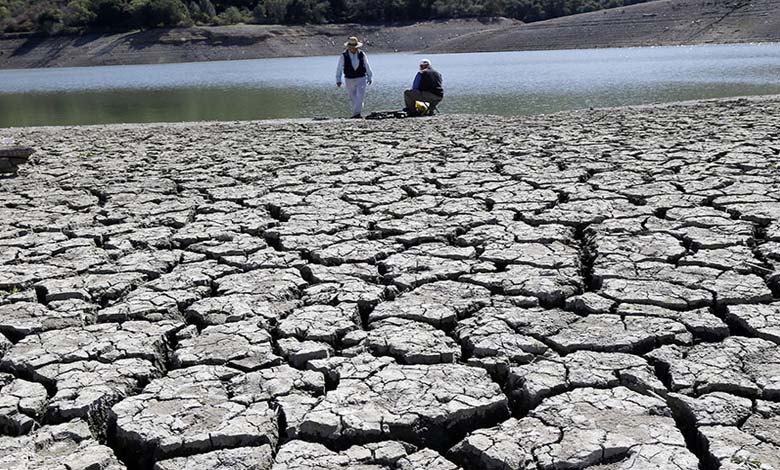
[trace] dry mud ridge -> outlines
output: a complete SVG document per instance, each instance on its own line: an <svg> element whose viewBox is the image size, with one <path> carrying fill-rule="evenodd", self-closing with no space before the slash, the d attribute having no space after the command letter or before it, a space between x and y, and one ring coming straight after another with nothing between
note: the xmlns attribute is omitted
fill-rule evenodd
<svg viewBox="0 0 780 470"><path fill-rule="evenodd" d="M413 120L190 124L13 129L7 134L40 150L17 177L0 179L0 467L4 469L218 470L275 469L451 470L456 469L780 469L780 98L729 100L633 109L596 110L525 118L450 116Z"/></svg>

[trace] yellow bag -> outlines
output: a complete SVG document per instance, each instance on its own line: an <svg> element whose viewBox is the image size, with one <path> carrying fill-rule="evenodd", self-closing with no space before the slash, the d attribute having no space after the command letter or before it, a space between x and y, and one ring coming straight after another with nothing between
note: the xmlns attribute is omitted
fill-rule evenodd
<svg viewBox="0 0 780 470"><path fill-rule="evenodd" d="M427 115L429 110L429 104L426 102L419 101L415 101L415 108L418 114L423 115Z"/></svg>

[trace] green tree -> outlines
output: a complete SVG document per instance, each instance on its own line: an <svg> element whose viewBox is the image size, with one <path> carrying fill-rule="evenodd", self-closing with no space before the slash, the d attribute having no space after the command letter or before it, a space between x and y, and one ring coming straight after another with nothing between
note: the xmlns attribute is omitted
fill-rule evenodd
<svg viewBox="0 0 780 470"><path fill-rule="evenodd" d="M218 16L219 22L220 24L231 25L241 23L245 23L251 21L251 17L246 10L243 11L238 8L234 6L229 6L223 13Z"/></svg>
<svg viewBox="0 0 780 470"><path fill-rule="evenodd" d="M93 23L97 17L91 6L91 0L70 0L64 10L64 22L67 26L74 27L84 27Z"/></svg>
<svg viewBox="0 0 780 470"><path fill-rule="evenodd" d="M189 13L185 5L179 0L133 0L131 7L135 21L137 25L145 28L168 27L173 27L187 24L191 24Z"/></svg>
<svg viewBox="0 0 780 470"><path fill-rule="evenodd" d="M287 8L290 0L265 0L264 4L265 8L265 14L272 24L281 24L285 22L287 14Z"/></svg>
<svg viewBox="0 0 780 470"><path fill-rule="evenodd" d="M132 17L130 6L128 0L91 0L90 8L94 15L91 25L99 28L112 29L123 29L130 25Z"/></svg>
<svg viewBox="0 0 780 470"><path fill-rule="evenodd" d="M258 2L252 12L253 18L256 23L261 24L265 24L269 22L266 12L264 2L260 1L262 2Z"/></svg>
<svg viewBox="0 0 780 470"><path fill-rule="evenodd" d="M317 0L290 0L286 9L285 23L296 24L301 24L310 23L321 24L327 22L330 15L330 5L327 1Z"/></svg>
<svg viewBox="0 0 780 470"><path fill-rule="evenodd" d="M38 15L37 20L37 30L47 35L53 35L61 32L64 26L63 18L63 14L59 9L49 8Z"/></svg>

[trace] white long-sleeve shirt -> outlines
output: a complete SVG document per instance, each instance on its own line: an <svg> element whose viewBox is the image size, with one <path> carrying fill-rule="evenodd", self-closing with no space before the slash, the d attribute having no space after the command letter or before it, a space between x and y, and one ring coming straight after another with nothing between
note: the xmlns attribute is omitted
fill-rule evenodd
<svg viewBox="0 0 780 470"><path fill-rule="evenodd" d="M336 83L342 83L342 79L344 64L344 54L339 54L339 60L336 72ZM366 70L366 77L368 82L373 82L372 78L373 74L368 59L367 55L364 51L364 63ZM349 57L352 65L353 69L357 69L359 66L359 60L358 53L354 53L347 51Z"/></svg>

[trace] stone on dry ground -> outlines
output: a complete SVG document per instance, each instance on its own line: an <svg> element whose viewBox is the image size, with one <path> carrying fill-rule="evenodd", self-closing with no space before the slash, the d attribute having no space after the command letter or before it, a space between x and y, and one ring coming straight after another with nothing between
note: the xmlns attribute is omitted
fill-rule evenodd
<svg viewBox="0 0 780 470"><path fill-rule="evenodd" d="M0 182L0 468L123 468L114 453L130 468L148 470L333 468L463 470L490 468L721 468L780 467L777 431L780 391L780 99L762 98L631 109L596 110L523 118L449 116L418 120L172 124L6 130L9 137L39 149L32 164ZM360 147L343 140L343 135L361 135Z"/></svg>
<svg viewBox="0 0 780 470"><path fill-rule="evenodd" d="M125 470L126 468L117 458L113 450L107 446L99 444L92 434L87 422L75 420L70 422L51 426L44 426L36 430L32 434L18 437L0 436L0 467L7 470L58 469L78 469Z"/></svg>
<svg viewBox="0 0 780 470"><path fill-rule="evenodd" d="M340 452L333 451L321 444L298 440L294 440L285 444L280 448L273 470L327 470L345 468L364 470L459 470L456 465L431 449L424 449L417 451L415 447L407 443L396 441L387 441L362 445L354 445Z"/></svg>
<svg viewBox="0 0 780 470"><path fill-rule="evenodd" d="M341 377L337 388L331 392L304 417L300 430L301 437L338 444L345 442L368 442L386 439L401 438L411 443L439 446L446 444L451 434L508 416L507 397L482 369L456 364L410 365L397 365L393 363L382 363L367 377Z"/></svg>
<svg viewBox="0 0 780 470"><path fill-rule="evenodd" d="M707 452L705 458L710 466L727 469L748 468L780 468L780 462L780 403L760 400L752 401L746 398L722 392L712 392L696 398L680 394L670 394L670 404L679 410L686 420L697 428L696 439Z"/></svg>

